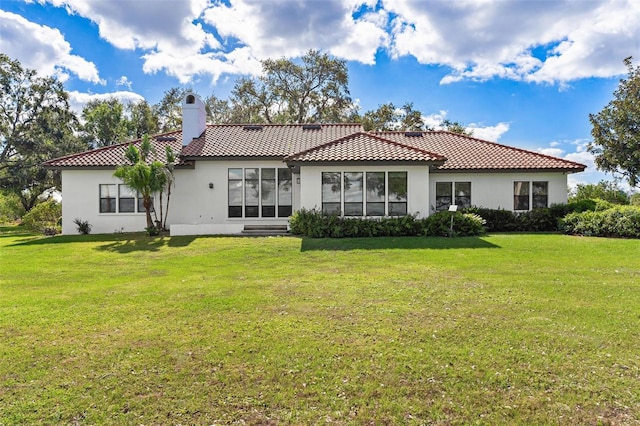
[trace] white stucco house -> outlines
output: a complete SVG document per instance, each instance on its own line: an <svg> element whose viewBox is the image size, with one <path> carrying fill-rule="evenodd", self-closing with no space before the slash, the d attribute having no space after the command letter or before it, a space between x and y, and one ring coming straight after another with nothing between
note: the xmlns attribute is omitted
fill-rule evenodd
<svg viewBox="0 0 640 426"><path fill-rule="evenodd" d="M151 140L161 161L167 144L180 154L175 165L175 180L167 222L171 235L234 234L252 227L287 227L290 214L301 208L312 209L354 217L375 217L411 214L423 217L454 204L521 211L567 202L567 174L584 171L585 165L533 152L444 131L414 132L365 132L360 124L230 125L207 125L204 103L196 96L188 93L183 100L183 130L155 136ZM47 167L61 170L62 188L63 234L76 234L75 218L86 220L92 225L94 233L142 231L146 224L141 200L113 176L116 166L123 163L125 150L129 144L140 144L139 140L53 159L43 164Z"/></svg>

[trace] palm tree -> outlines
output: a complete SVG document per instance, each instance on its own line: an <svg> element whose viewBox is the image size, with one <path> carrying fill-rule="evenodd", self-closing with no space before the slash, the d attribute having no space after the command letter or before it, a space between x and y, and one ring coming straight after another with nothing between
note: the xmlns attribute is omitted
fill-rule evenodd
<svg viewBox="0 0 640 426"><path fill-rule="evenodd" d="M151 209L153 205L153 194L162 191L167 181L167 174L165 171L165 164L159 161L148 161L152 148L148 135L145 134L139 150L134 144L129 145L125 154L125 158L132 164L125 164L117 167L114 176L120 178L126 186L133 190L138 192L143 198L143 204L146 214L147 231L151 234L157 232L151 216Z"/></svg>

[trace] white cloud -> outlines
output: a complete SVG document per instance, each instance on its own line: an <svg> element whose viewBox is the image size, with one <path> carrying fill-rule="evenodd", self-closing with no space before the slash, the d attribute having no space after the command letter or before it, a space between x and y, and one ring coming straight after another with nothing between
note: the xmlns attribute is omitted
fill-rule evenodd
<svg viewBox="0 0 640 426"><path fill-rule="evenodd" d="M132 82L125 76L121 76L116 82L116 86L123 86L130 90L132 90Z"/></svg>
<svg viewBox="0 0 640 426"><path fill-rule="evenodd" d="M640 0L543 1L468 0L446 1L402 0L329 0L321 1L281 0L170 0L156 1L36 0L64 8L95 23L102 38L119 49L138 50L144 61L143 70L147 73L163 72L178 79L183 84L198 79L218 80L221 75L259 74L259 59L286 57L299 57L310 49L320 49L343 59L373 65L379 49L387 49L392 57L413 56L421 63L444 66L451 71L440 80L442 84L465 80L507 79L537 83L558 84L562 89L570 81L583 78L616 76L625 72L622 59L638 51L640 36ZM58 31L23 20L19 26L11 30L12 39L22 35L39 48L13 47L22 52L37 52L30 61L52 71L76 73L81 79L98 82L99 78L94 65L70 54L70 47ZM56 33L44 36L45 28Z"/></svg>
<svg viewBox="0 0 640 426"><path fill-rule="evenodd" d="M439 112L435 113L425 116L423 114L422 118L426 126L430 128L437 129L441 129L441 123L445 120L447 115L447 111L441 110Z"/></svg>
<svg viewBox="0 0 640 426"><path fill-rule="evenodd" d="M71 91L69 94L69 101L71 109L76 113L80 114L85 105L90 101L95 100L108 100L114 97L124 104L131 102L138 102L144 100L144 97L136 93L128 91L119 91L115 92L98 94L88 93L84 93L76 91Z"/></svg>
<svg viewBox="0 0 640 426"><path fill-rule="evenodd" d="M494 126L481 126L472 122L466 129L473 131L473 137L485 140L494 142L498 142L502 136L508 131L510 127L508 123L501 122Z"/></svg>
<svg viewBox="0 0 640 426"><path fill-rule="evenodd" d="M206 46L213 48L219 47L217 41L209 34L204 31L201 26L193 21L198 18L207 5L207 0L188 0L153 2L134 0L102 1L72 0L38 0L42 3L50 3L58 7L64 7L71 12L89 19L97 24L101 37L118 48L132 50L138 48L146 50L152 50L193 53Z"/></svg>
<svg viewBox="0 0 640 426"><path fill-rule="evenodd" d="M59 30L31 22L19 15L13 13L0 10L1 51L11 58L19 60L23 67L36 70L40 76L55 76L61 81L66 81L71 73L76 75L79 79L95 83L104 84L94 64L76 55L71 54L71 47Z"/></svg>
<svg viewBox="0 0 640 426"><path fill-rule="evenodd" d="M555 157L560 157L564 154L564 150L560 148L555 148L552 147L548 148L540 148L536 149L537 152L541 154L550 156Z"/></svg>
<svg viewBox="0 0 640 426"><path fill-rule="evenodd" d="M208 4L207 0L172 1L150 2L135 0L101 1L72 0L47 0L55 6L67 8L69 12L77 14L96 23L101 37L117 48L131 50L139 49L146 53L141 56L145 61L142 69L149 74L164 70L182 83L190 82L194 76L208 74L215 81L221 73L230 71L236 73L241 70L227 65L226 61L212 58L217 54L210 52L221 49L219 41L210 33L204 30L201 23L196 22Z"/></svg>
<svg viewBox="0 0 640 426"><path fill-rule="evenodd" d="M614 76L624 72L622 60L632 52L637 52L640 35L640 4L637 0L557 1L550 2L489 0L485 1L427 2L416 0L389 0L384 3L386 10L394 15L392 52L395 57L409 55L416 57L420 63L451 66L453 72L442 79L443 84L467 79L480 80L499 78L545 83L561 83L581 78Z"/></svg>
<svg viewBox="0 0 640 426"><path fill-rule="evenodd" d="M193 81L197 76L207 76L214 84L222 74L250 74L257 75L261 73L262 67L260 62L251 56L247 48L240 48L227 55L218 55L214 53L187 55L176 55L166 52L154 52L143 56L145 63L142 70L147 73L155 73L163 70L169 75L176 77L182 85Z"/></svg>
<svg viewBox="0 0 640 426"><path fill-rule="evenodd" d="M241 45L247 46L257 58L263 59L283 56L288 57L300 56L310 49L318 49L327 51L341 58L373 64L375 54L380 47L388 45L389 38L384 29L388 19L385 11L381 10L363 13L357 18L353 18L353 12L360 3L337 0L326 0L321 3L300 1L277 1L235 0L229 5L218 3L204 11L204 21L215 28L224 39L237 39Z"/></svg>
<svg viewBox="0 0 640 426"><path fill-rule="evenodd" d="M509 130L509 123L500 122L494 126L484 126L474 123L469 124L464 129L471 132L473 137L487 141L496 142ZM441 110L436 113L421 117L427 126L436 130L441 130L445 128L441 125L447 117L448 112L444 110Z"/></svg>

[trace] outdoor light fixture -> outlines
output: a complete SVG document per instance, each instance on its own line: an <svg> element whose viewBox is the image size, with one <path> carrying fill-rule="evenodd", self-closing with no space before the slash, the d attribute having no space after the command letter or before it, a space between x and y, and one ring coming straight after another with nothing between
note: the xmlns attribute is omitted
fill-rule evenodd
<svg viewBox="0 0 640 426"><path fill-rule="evenodd" d="M452 213L451 215L450 232L450 237L453 237L453 229L454 215L456 211L457 213L457 205L450 205L448 211Z"/></svg>

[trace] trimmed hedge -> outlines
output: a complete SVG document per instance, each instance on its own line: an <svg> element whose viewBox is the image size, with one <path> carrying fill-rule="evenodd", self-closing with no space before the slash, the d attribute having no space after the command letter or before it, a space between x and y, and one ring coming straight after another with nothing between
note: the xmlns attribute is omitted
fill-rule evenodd
<svg viewBox="0 0 640 426"><path fill-rule="evenodd" d="M595 236L640 238L640 208L632 206L616 206L604 200L581 200L572 203L556 205L520 213L499 209L490 209L474 207L453 213L453 236L467 236L480 235L486 232L556 232L561 231L569 234L590 235ZM355 218L327 215L314 209L310 210L302 209L294 213L290 220L290 229L293 234L316 238L324 238L392 236L450 236L452 212L437 212L424 219L417 219L412 215L397 217L373 218Z"/></svg>
<svg viewBox="0 0 640 426"><path fill-rule="evenodd" d="M616 206L609 209L601 211L588 211L568 214L561 222L562 229L565 233L589 236L610 237L640 238L640 208L633 206Z"/></svg>
<svg viewBox="0 0 640 426"><path fill-rule="evenodd" d="M342 217L335 215L327 215L314 209L310 210L302 209L295 212L290 219L290 229L293 234L307 237L318 238L366 237L387 236L397 237L402 236L449 236L451 223L451 213L447 212L436 213L424 219L417 219L412 215L396 217L374 218L358 218ZM458 212L454 214L453 231L455 236L479 235L485 232L484 227L484 221L479 215Z"/></svg>
<svg viewBox="0 0 640 426"><path fill-rule="evenodd" d="M468 208L463 211L477 214L483 218L486 222L485 229L489 232L556 232L562 230L561 221L566 215L577 212L594 211L604 211L615 206L607 201L597 199L595 200L582 200L565 204L559 204L546 208L539 208L524 212L516 212L500 209L491 209L475 207Z"/></svg>

